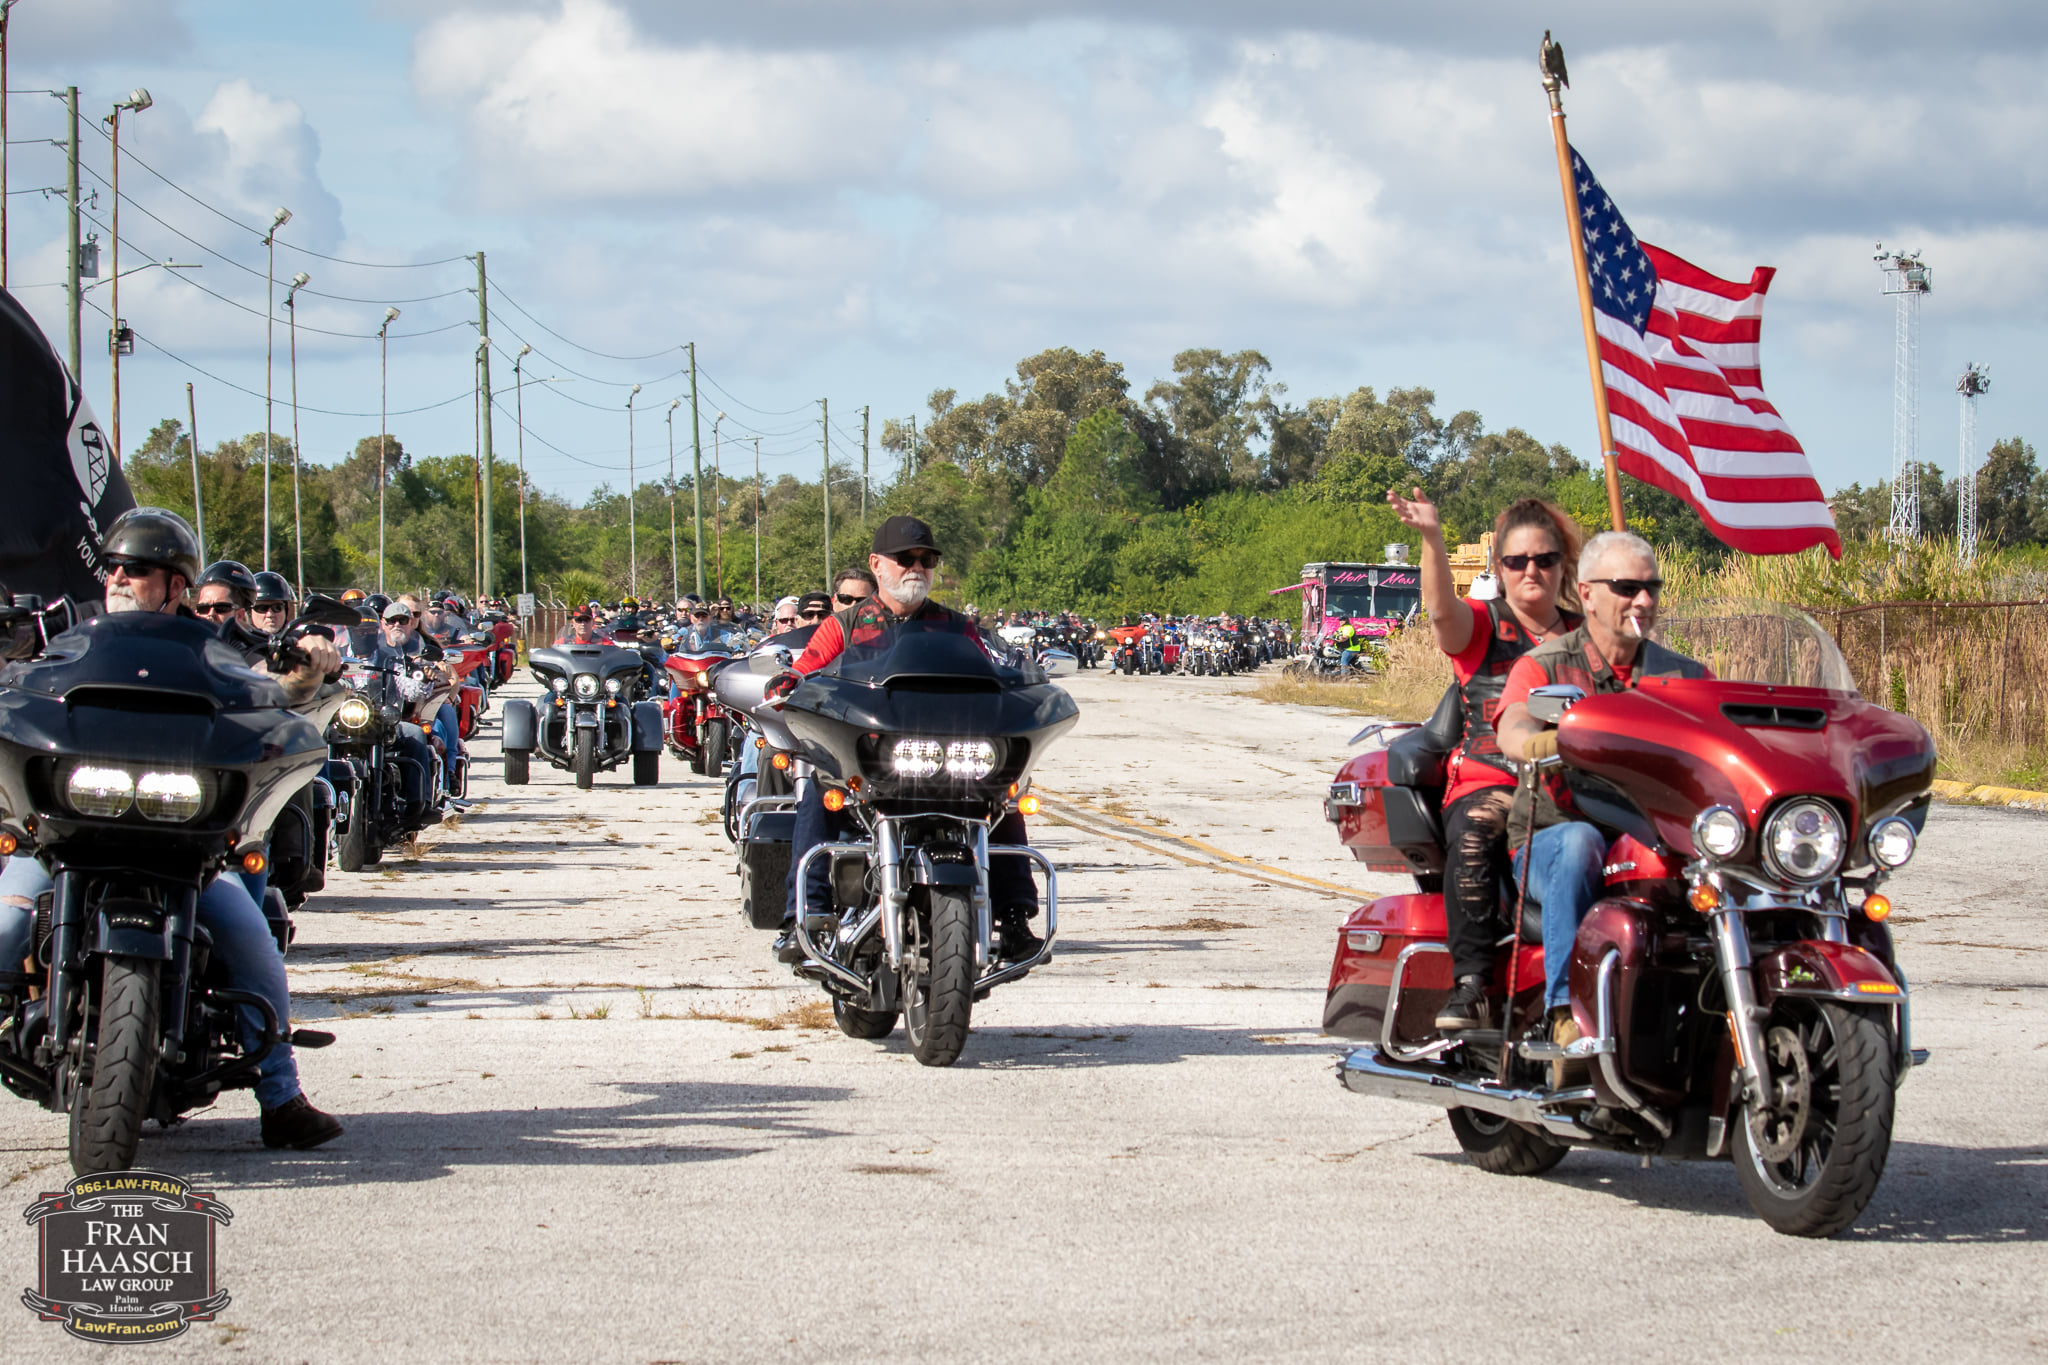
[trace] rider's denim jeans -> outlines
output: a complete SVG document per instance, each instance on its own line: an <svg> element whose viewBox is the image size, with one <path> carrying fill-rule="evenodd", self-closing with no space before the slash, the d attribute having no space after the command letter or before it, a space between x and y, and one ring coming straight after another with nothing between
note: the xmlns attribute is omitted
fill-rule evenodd
<svg viewBox="0 0 2048 1365"><path fill-rule="evenodd" d="M1595 826L1584 822L1568 822L1538 830L1529 844L1515 855L1514 870L1519 878L1526 855L1533 849L1534 856L1529 868L1529 888L1542 907L1547 1009L1569 1004L1569 964L1579 925L1602 891L1606 839Z"/></svg>
<svg viewBox="0 0 2048 1365"><path fill-rule="evenodd" d="M233 987L259 994L274 1008L282 1031L289 1033L290 1005L284 963L264 916L237 876L220 875L199 895L198 920L212 934L212 956L222 964ZM34 858L14 855L0 874L0 957L12 969L28 952L35 898L53 887L52 878ZM259 1064L255 1097L265 1111L283 1105L301 1092L290 1043L280 1042ZM238 1010L243 1046L252 1052L260 1045L261 1015L244 1006Z"/></svg>
<svg viewBox="0 0 2048 1365"><path fill-rule="evenodd" d="M465 752L459 733L459 714L452 703L443 702L437 711L432 724L433 732L441 738L446 759L446 769L444 775L444 785L451 793L455 790L458 756Z"/></svg>
<svg viewBox="0 0 2048 1365"><path fill-rule="evenodd" d="M1363 651L1357 648L1347 648L1343 651L1340 663L1340 673L1348 672L1354 659L1360 655Z"/></svg>

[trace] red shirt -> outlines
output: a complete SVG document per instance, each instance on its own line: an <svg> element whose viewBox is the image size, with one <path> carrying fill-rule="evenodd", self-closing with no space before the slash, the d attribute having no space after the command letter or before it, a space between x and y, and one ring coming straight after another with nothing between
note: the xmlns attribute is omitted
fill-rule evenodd
<svg viewBox="0 0 2048 1365"><path fill-rule="evenodd" d="M1491 645L1489 611L1485 602L1474 597L1460 600L1468 611L1471 624L1471 637L1462 651L1447 655L1460 685L1470 683L1483 665ZM1454 756L1451 781L1446 790L1443 803L1445 807L1464 797L1493 786L1513 787L1516 778L1487 763L1457 763ZM1575 622L1580 618L1573 616L1562 616L1566 622ZM1501 705L1503 711L1511 698L1504 695Z"/></svg>
<svg viewBox="0 0 2048 1365"><path fill-rule="evenodd" d="M824 667L842 654L846 647L845 627L838 612L819 623L802 653L791 666L799 674L808 675ZM907 616L899 616L888 611L884 604L877 602L869 609L872 598L849 610L857 613L856 632L864 641L886 629L889 624L904 620L955 618L964 624L966 619L929 600ZM990 652L979 631L969 627L963 631L985 655Z"/></svg>

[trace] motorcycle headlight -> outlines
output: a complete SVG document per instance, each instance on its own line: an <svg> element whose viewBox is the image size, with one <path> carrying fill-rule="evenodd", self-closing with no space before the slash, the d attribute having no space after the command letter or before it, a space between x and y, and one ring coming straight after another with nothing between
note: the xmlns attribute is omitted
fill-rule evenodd
<svg viewBox="0 0 2048 1365"><path fill-rule="evenodd" d="M125 814L133 803L135 791L134 778L127 771L114 767L82 764L72 770L66 784L66 799L75 811L87 817L113 819Z"/></svg>
<svg viewBox="0 0 2048 1365"><path fill-rule="evenodd" d="M204 802L203 786L196 775L183 772L149 772L141 775L135 785L134 805L146 819L163 822L179 822L191 820L199 814Z"/></svg>
<svg viewBox="0 0 2048 1365"><path fill-rule="evenodd" d="M575 696L580 699L591 699L596 696L598 688L597 678L591 674L579 674L574 678L573 687Z"/></svg>
<svg viewBox="0 0 2048 1365"><path fill-rule="evenodd" d="M370 724L374 713L369 701L359 696L345 699L335 713L335 718L338 724L346 729L354 730L364 728Z"/></svg>
<svg viewBox="0 0 2048 1365"><path fill-rule="evenodd" d="M1745 824L1736 812L1725 806L1716 806L1700 813L1693 823L1692 834L1695 847L1702 855L1722 859L1732 857L1742 846L1747 832Z"/></svg>
<svg viewBox="0 0 2048 1365"><path fill-rule="evenodd" d="M564 677L559 675L548 679L552 690L558 694L566 692L568 685L568 680Z"/></svg>
<svg viewBox="0 0 2048 1365"><path fill-rule="evenodd" d="M1763 845L1764 857L1773 870L1792 881L1815 882L1832 874L1839 867L1845 848L1844 824L1835 809L1822 801L1808 799L1790 802L1776 813L1765 827Z"/></svg>
<svg viewBox="0 0 2048 1365"><path fill-rule="evenodd" d="M1916 849L1917 837L1910 822L1901 817L1893 816L1880 821L1871 829L1867 842L1870 855L1875 864L1887 870L1897 869L1911 859Z"/></svg>
<svg viewBox="0 0 2048 1365"><path fill-rule="evenodd" d="M946 757L944 746L933 740L908 739L897 741L893 747L892 760L895 775L900 778L918 778L935 776L943 769Z"/></svg>
<svg viewBox="0 0 2048 1365"><path fill-rule="evenodd" d="M605 679L604 688L608 694L616 696L622 690L622 681L617 677Z"/></svg>
<svg viewBox="0 0 2048 1365"><path fill-rule="evenodd" d="M996 759L994 746L990 742L969 740L949 743L946 748L946 772L951 777L978 780L986 777L994 768Z"/></svg>

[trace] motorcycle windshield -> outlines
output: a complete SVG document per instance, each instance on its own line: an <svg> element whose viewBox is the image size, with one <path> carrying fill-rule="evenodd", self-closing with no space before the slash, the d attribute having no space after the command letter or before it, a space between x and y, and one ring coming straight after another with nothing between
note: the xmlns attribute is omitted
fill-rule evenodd
<svg viewBox="0 0 2048 1365"><path fill-rule="evenodd" d="M1660 615L1652 636L1673 650L1704 663L1721 681L1823 689L1855 696L1858 687L1834 639L1808 615L1783 604L1720 598L1673 605Z"/></svg>
<svg viewBox="0 0 2048 1365"><path fill-rule="evenodd" d="M247 666L240 651L223 642L210 626L186 617L139 612L123 612L94 617L54 637L42 657L8 664L0 673L0 686L64 698L85 687L177 694L206 700L218 711L236 711L283 708L289 705L281 686L272 678Z"/></svg>
<svg viewBox="0 0 2048 1365"><path fill-rule="evenodd" d="M960 691L997 691L1045 682L1044 673L1032 664L1012 665L998 662L978 644L974 636L945 621L909 620L896 623L865 638L858 628L840 656L823 671L829 676L874 687L900 687L952 682Z"/></svg>

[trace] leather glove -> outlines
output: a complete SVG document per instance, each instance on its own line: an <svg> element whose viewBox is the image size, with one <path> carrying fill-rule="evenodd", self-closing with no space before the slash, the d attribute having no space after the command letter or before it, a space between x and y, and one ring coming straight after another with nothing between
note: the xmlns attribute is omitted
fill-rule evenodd
<svg viewBox="0 0 2048 1365"><path fill-rule="evenodd" d="M1532 763L1557 757L1558 751L1558 733L1554 730L1543 730L1529 737L1525 743L1525 758Z"/></svg>
<svg viewBox="0 0 2048 1365"><path fill-rule="evenodd" d="M771 679L764 689L764 698L781 706L802 682L802 675L793 671L785 670Z"/></svg>

